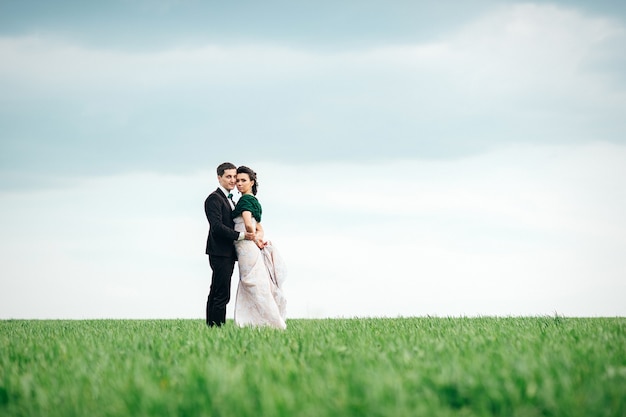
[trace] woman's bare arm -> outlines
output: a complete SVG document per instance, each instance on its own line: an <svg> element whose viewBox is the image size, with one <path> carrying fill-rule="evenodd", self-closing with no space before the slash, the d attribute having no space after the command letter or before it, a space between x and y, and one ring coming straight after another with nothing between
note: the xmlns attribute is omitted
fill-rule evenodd
<svg viewBox="0 0 626 417"><path fill-rule="evenodd" d="M263 228L261 224L257 222L255 229L253 226L252 219L252 215L250 211L243 211L242 215L247 234L252 233L255 235L254 240L257 246L262 249L266 244L263 239L264 233Z"/></svg>
<svg viewBox="0 0 626 417"><path fill-rule="evenodd" d="M256 242L258 247L259 245L259 248L264 248L262 247L266 246L267 242L264 241L264 230L261 224L262 223L257 223L256 230Z"/></svg>
<svg viewBox="0 0 626 417"><path fill-rule="evenodd" d="M251 233L255 233L255 228L253 227L252 220L252 215L250 211L242 211L242 216L246 230L246 232Z"/></svg>

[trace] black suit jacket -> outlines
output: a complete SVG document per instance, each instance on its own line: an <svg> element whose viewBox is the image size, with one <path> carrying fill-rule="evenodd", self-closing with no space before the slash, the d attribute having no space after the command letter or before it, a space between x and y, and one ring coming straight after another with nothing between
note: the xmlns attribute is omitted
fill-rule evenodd
<svg viewBox="0 0 626 417"><path fill-rule="evenodd" d="M206 254L216 256L221 256L236 257L236 253L234 245L234 241L238 239L239 233L234 230L234 223L232 217L232 210L227 198L222 191L218 188L208 196L205 202L205 213L209 223L210 227L207 240L206 250Z"/></svg>

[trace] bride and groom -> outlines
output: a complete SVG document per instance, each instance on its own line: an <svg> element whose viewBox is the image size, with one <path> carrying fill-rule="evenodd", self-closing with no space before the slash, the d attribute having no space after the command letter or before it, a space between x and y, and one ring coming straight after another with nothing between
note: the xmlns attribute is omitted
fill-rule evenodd
<svg viewBox="0 0 626 417"><path fill-rule="evenodd" d="M206 307L206 322L209 327L218 326L225 324L226 306L230 299L231 278L236 260L239 266L239 283L236 296L234 318L237 326L268 326L282 329L286 329L286 301L281 289L285 276L285 267L280 255L271 242L264 240L264 231L261 224L262 208L256 197L258 185L256 173L245 165L238 168L233 164L226 162L217 167L218 188L208 196L205 202L205 213L209 223L209 231L206 249L212 271L212 280ZM241 196L235 203L233 193L235 185Z"/></svg>

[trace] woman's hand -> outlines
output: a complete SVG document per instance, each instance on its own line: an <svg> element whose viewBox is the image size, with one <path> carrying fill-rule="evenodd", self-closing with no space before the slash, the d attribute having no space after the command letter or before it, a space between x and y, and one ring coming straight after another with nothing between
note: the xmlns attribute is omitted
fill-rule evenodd
<svg viewBox="0 0 626 417"><path fill-rule="evenodd" d="M255 242L260 249L263 249L268 243L267 241L263 241L263 240L259 238L260 239L256 239Z"/></svg>

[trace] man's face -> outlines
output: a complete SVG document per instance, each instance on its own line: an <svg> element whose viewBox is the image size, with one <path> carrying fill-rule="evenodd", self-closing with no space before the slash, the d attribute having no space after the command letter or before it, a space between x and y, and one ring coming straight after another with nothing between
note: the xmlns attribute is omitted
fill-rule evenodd
<svg viewBox="0 0 626 417"><path fill-rule="evenodd" d="M236 169L226 169L228 170L224 170L224 174L222 176L218 176L218 180L220 185L224 188L229 191L231 191L234 189L236 182Z"/></svg>

